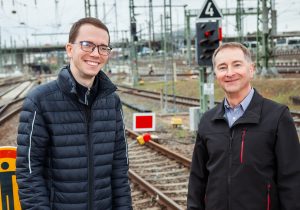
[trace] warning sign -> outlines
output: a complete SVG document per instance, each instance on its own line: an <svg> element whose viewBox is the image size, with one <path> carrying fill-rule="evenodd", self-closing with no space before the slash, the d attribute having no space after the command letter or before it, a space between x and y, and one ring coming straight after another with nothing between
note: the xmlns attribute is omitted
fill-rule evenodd
<svg viewBox="0 0 300 210"><path fill-rule="evenodd" d="M15 171L16 173L16 147L0 147L0 198L1 196L0 203L0 210L21 210L18 193L18 187L17 185Z"/></svg>
<svg viewBox="0 0 300 210"><path fill-rule="evenodd" d="M133 116L133 130L136 131L154 131L155 129L155 113L134 113Z"/></svg>
<svg viewBox="0 0 300 210"><path fill-rule="evenodd" d="M206 19L204 20L210 19L214 19L214 20L218 19L222 19L223 16L219 9L213 0L206 0L202 9L199 15L198 14L198 19Z"/></svg>

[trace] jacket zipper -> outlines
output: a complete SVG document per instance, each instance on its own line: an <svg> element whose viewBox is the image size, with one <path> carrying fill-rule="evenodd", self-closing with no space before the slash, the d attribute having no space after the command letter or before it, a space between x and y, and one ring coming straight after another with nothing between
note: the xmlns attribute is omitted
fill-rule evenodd
<svg viewBox="0 0 300 210"><path fill-rule="evenodd" d="M270 208L271 206L271 199L270 194L271 188L271 184L268 184L267 187L267 210L268 210L272 209Z"/></svg>
<svg viewBox="0 0 300 210"><path fill-rule="evenodd" d="M88 208L89 210L93 210L93 196L94 198L93 191L93 184L94 186L93 179L94 170L93 165L93 157L92 144L89 133L89 126L91 114L91 109L85 106L86 119L87 131L87 136L88 152L87 150L88 156Z"/></svg>
<svg viewBox="0 0 300 210"><path fill-rule="evenodd" d="M230 171L231 173L232 159L232 144L234 136L234 131L232 128L231 133L229 144L229 165L228 176L227 180L228 184L228 209L231 209L231 200L230 196L231 192L230 193L231 181L231 176Z"/></svg>
<svg viewBox="0 0 300 210"><path fill-rule="evenodd" d="M242 139L241 143L240 156L240 163L243 163L244 147L244 144L246 132L246 130L245 128L242 132Z"/></svg>

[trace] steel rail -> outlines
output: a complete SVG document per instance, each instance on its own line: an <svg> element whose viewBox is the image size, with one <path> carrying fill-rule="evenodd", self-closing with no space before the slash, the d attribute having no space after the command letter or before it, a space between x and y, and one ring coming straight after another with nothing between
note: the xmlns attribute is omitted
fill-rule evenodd
<svg viewBox="0 0 300 210"><path fill-rule="evenodd" d="M170 158L190 169L191 161L191 160L179 154L174 152L159 144L153 141L150 141L145 143L146 146ZM135 138L139 136L139 134L127 128L126 127L126 131L129 136L135 139Z"/></svg>
<svg viewBox="0 0 300 210"><path fill-rule="evenodd" d="M22 105L21 105L17 107L10 112L4 116L0 118L0 125L4 124L5 122L15 115L21 111L22 107Z"/></svg>
<svg viewBox="0 0 300 210"><path fill-rule="evenodd" d="M137 174L133 171L134 170L129 169L129 177L131 181L139 185L139 187L140 187L146 191L151 195L155 196L155 198L157 202L171 210L182 210L184 209L180 206L170 198L163 193L152 185Z"/></svg>

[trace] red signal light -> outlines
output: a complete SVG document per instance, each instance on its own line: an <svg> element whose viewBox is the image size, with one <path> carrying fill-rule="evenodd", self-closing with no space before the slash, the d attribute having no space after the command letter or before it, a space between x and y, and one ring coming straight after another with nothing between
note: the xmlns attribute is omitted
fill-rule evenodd
<svg viewBox="0 0 300 210"><path fill-rule="evenodd" d="M219 31L219 38L218 36L220 42L221 40L222 42L222 28L220 26Z"/></svg>
<svg viewBox="0 0 300 210"><path fill-rule="evenodd" d="M212 35L211 31L205 31L204 35L206 36L204 37L208 37Z"/></svg>

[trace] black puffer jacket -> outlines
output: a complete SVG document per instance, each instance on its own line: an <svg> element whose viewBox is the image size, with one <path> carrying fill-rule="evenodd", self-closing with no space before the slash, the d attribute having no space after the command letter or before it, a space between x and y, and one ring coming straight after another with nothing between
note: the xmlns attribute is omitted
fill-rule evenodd
<svg viewBox="0 0 300 210"><path fill-rule="evenodd" d="M243 116L236 121L230 130L224 116L224 108L223 103L211 110L205 113L201 120L199 127L197 140L195 146L192 163L189 183L188 198L188 210L300 210L300 149L299 142L293 120L287 107L276 103L262 97L255 91L253 98Z"/></svg>
<svg viewBox="0 0 300 210"><path fill-rule="evenodd" d="M115 92L116 88L102 71L96 76L99 84L96 98L90 108L79 101L76 91L76 83L66 67L60 71L57 80L38 87L28 95L24 103L20 118L17 141L18 145L17 152L17 179L22 209L27 210L81 210L132 209L130 191L128 180L128 165L127 148L120 100Z"/></svg>

